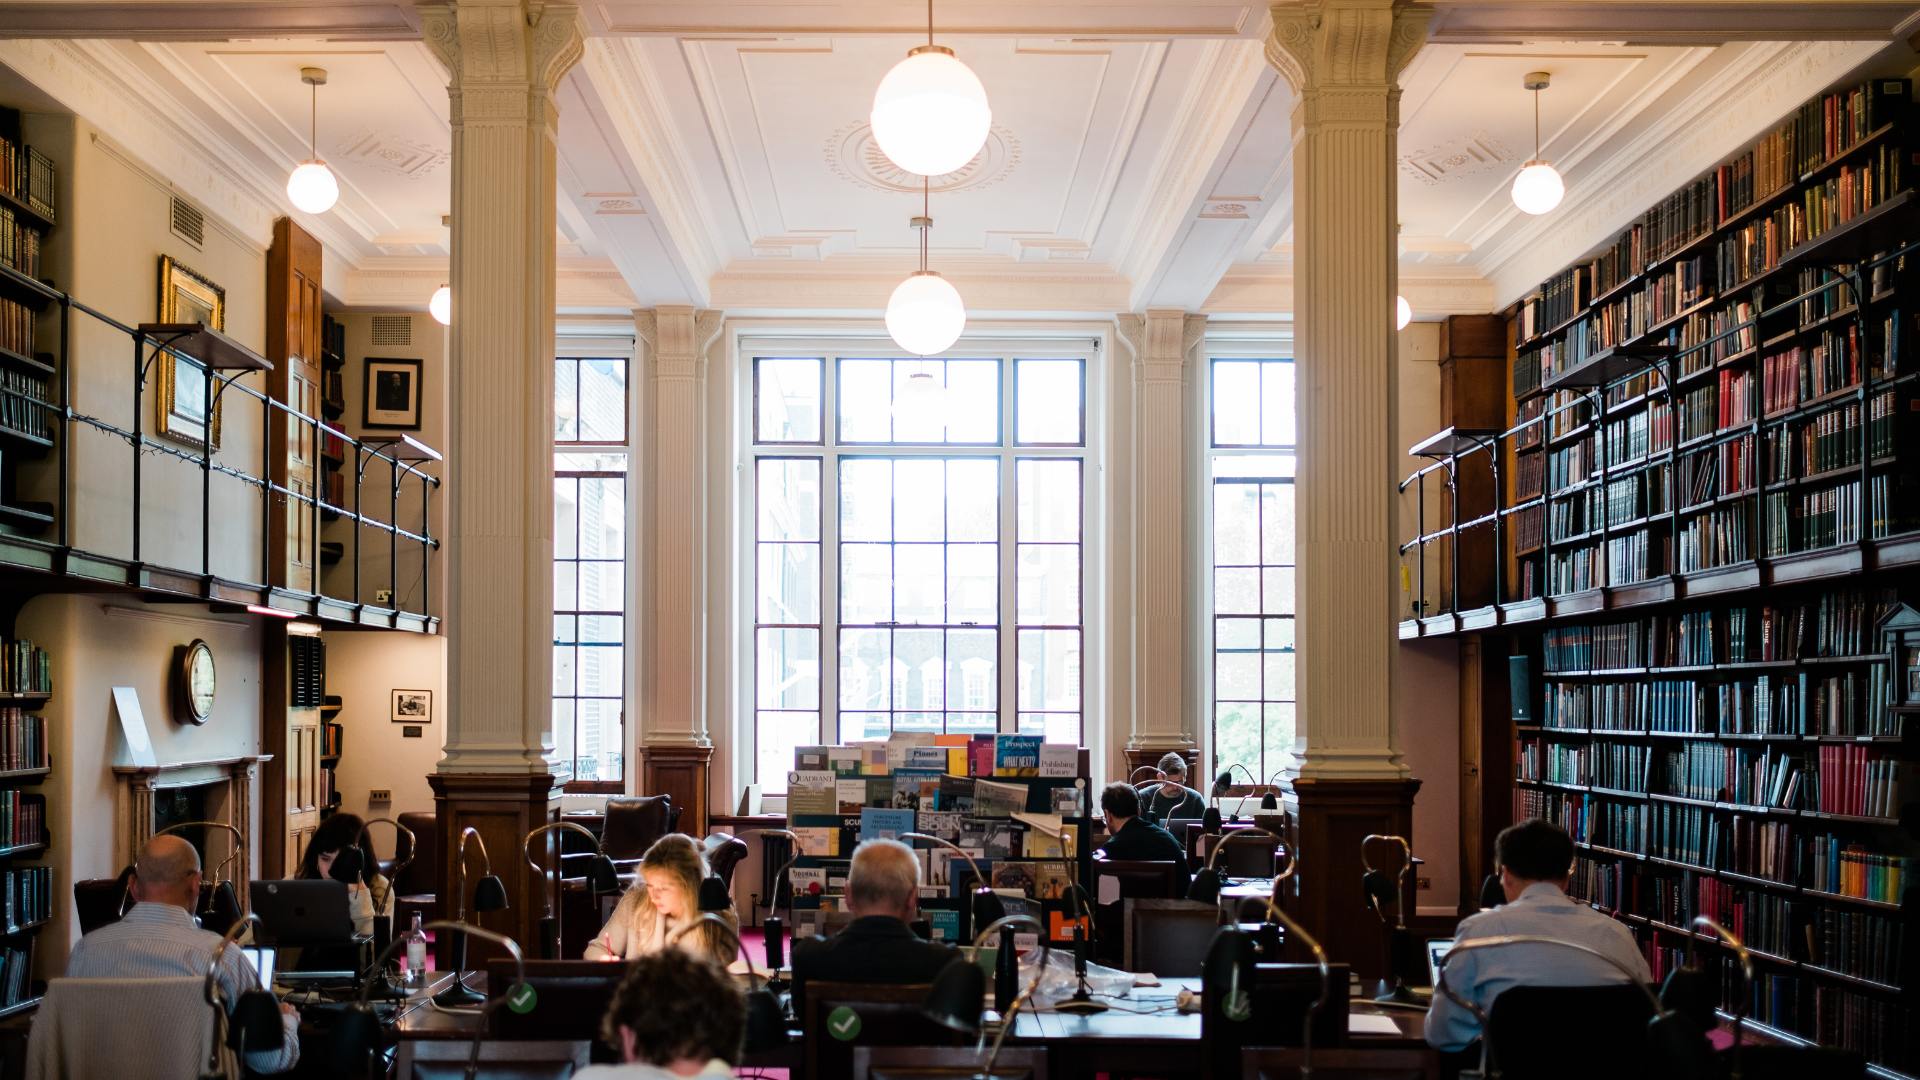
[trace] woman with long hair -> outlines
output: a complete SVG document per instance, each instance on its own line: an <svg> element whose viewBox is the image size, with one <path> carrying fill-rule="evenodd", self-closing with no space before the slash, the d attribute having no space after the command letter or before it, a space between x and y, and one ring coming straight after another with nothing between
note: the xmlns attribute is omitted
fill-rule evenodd
<svg viewBox="0 0 1920 1080"><path fill-rule="evenodd" d="M701 883L710 873L699 843L684 834L667 834L650 847L643 856L637 881L623 896L601 932L591 942L583 955L589 960L625 960L653 953L665 948L672 933L700 918L698 900ZM681 947L711 957L724 966L734 959L737 945L730 935L710 923L688 932L678 943ZM731 909L715 913L731 927L737 928L737 918Z"/></svg>
<svg viewBox="0 0 1920 1080"><path fill-rule="evenodd" d="M334 876L331 872L340 853L349 848L357 848L361 855L363 870L348 881L349 903L356 934L369 935L373 932L373 920L376 914L391 915L393 908L392 884L378 872L378 862L371 845L365 838L365 823L359 816L349 813L335 813L322 822L308 841L300 866L294 877L298 879L322 879Z"/></svg>

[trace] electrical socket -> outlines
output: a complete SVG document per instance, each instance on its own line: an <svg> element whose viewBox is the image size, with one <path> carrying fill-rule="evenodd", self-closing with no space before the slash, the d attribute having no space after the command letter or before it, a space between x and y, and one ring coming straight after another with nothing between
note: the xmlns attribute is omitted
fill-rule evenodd
<svg viewBox="0 0 1920 1080"><path fill-rule="evenodd" d="M1432 886L1432 881L1430 877L1418 877L1416 880L1417 890L1431 890Z"/></svg>
<svg viewBox="0 0 1920 1080"><path fill-rule="evenodd" d="M390 802L392 798L390 789L370 789L369 801L375 803Z"/></svg>
<svg viewBox="0 0 1920 1080"><path fill-rule="evenodd" d="M375 599L376 603L390 603L392 599L392 590L388 589L377 589L375 592Z"/></svg>

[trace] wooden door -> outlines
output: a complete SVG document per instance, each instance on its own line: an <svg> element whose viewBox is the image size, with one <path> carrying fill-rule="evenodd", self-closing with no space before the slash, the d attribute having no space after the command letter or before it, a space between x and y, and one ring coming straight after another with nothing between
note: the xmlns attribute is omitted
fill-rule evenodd
<svg viewBox="0 0 1920 1080"><path fill-rule="evenodd" d="M307 418L320 418L320 357L323 345L321 298L322 250L319 242L286 217L275 222L274 243L268 257L268 358L275 366L268 378L268 395ZM274 480L293 494L275 494L278 526L269 537L272 584L296 591L318 591L315 533L318 527L311 501L318 478L318 439L312 423L294 419L276 409L272 430Z"/></svg>

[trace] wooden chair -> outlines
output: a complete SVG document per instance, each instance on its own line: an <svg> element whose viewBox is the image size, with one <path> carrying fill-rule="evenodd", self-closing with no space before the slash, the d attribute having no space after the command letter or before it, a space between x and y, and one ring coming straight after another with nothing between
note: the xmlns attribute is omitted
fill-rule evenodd
<svg viewBox="0 0 1920 1080"><path fill-rule="evenodd" d="M1117 879L1119 899L1111 904L1094 904L1095 958L1105 965L1118 966L1124 963L1124 900L1128 898L1166 900L1176 899L1185 895L1178 864L1170 861L1093 860L1093 880L1090 891L1095 898L1102 896L1100 878L1109 877Z"/></svg>
<svg viewBox="0 0 1920 1080"><path fill-rule="evenodd" d="M1296 1047L1300 1043L1307 1010L1321 992L1318 966L1313 964L1256 964L1248 1019L1236 1022L1225 1017L1220 994L1202 994L1201 1075L1222 1078L1242 1076L1243 1049L1250 1045ZM1350 970L1347 964L1332 964L1328 984L1328 999L1314 1016L1314 1068L1317 1076L1323 1051L1346 1046Z"/></svg>
<svg viewBox="0 0 1920 1080"><path fill-rule="evenodd" d="M1124 924L1123 970L1137 972L1150 972L1163 977L1197 977L1201 975L1208 949L1219 924L1219 911L1215 905L1197 901L1127 898L1122 901Z"/></svg>
<svg viewBox="0 0 1920 1080"><path fill-rule="evenodd" d="M1214 867L1224 876L1235 878L1270 878L1275 874L1279 839L1273 836L1253 835L1227 844ZM1216 836L1202 834L1194 867L1196 871L1205 865L1207 860L1229 832Z"/></svg>
<svg viewBox="0 0 1920 1080"><path fill-rule="evenodd" d="M589 1064L589 1046L583 1041L504 1042L487 1040L481 1043L478 1077L482 1080L566 1080ZM402 1039L398 1046L395 1080L461 1080L470 1058L473 1043L466 1039L450 1040Z"/></svg>
<svg viewBox="0 0 1920 1080"><path fill-rule="evenodd" d="M1500 1069L1508 1080L1601 1080L1614 1077L1655 1075L1659 1070L1651 1054L1646 1028L1653 1015L1653 1005L1639 988L1629 985L1595 986L1517 986L1498 994L1488 1012L1488 1035Z"/></svg>
<svg viewBox="0 0 1920 1080"><path fill-rule="evenodd" d="M802 1019L805 1076L814 1080L839 1080L852 1074L853 1052L857 1046L917 1047L962 1046L962 1035L924 1016L920 1010L931 985L927 984L861 984L809 981L806 985L805 1014ZM827 1031L828 1016L841 1007L851 1009L859 1018L857 1032L841 1038Z"/></svg>
<svg viewBox="0 0 1920 1080"><path fill-rule="evenodd" d="M526 1014L499 1008L490 1013L489 1038L505 1041L580 1041L590 1044L590 1058L597 1063L619 1063L618 1051L600 1041L601 1025L613 995L627 971L627 964L577 960L526 960L525 980L536 992L536 1003ZM510 958L494 957L487 962L488 998L499 997L513 986L517 967Z"/></svg>
<svg viewBox="0 0 1920 1080"><path fill-rule="evenodd" d="M1322 1048L1315 1046L1311 1058L1312 1076L1326 1080L1439 1080L1438 1052L1430 1048L1384 1049ZM1298 1080L1303 1060L1303 1051L1295 1048L1249 1047L1243 1051L1242 1080Z"/></svg>
<svg viewBox="0 0 1920 1080"><path fill-rule="evenodd" d="M439 868L437 814L422 812L403 812L396 819L415 835L415 844L411 851L413 859L393 881L395 902L394 929L397 934L410 928L413 914L419 913L424 921L433 921L441 916L436 878Z"/></svg>
<svg viewBox="0 0 1920 1080"><path fill-rule="evenodd" d="M984 1063L984 1055L971 1047L879 1047L859 1046L854 1048L852 1080L970 1080ZM1044 1047L1009 1047L1002 1048L993 1070L994 1080L1047 1080L1047 1053Z"/></svg>

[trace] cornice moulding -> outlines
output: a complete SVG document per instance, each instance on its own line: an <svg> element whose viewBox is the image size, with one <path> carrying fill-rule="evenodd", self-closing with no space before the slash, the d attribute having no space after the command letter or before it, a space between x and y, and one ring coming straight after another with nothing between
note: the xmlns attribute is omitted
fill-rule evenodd
<svg viewBox="0 0 1920 1080"><path fill-rule="evenodd" d="M882 311L901 276L894 273L785 274L730 270L711 279L712 306L729 311L760 309L848 309ZM1078 310L1107 313L1128 308L1129 284L1115 274L1044 274L972 274L948 276L970 310L1035 311Z"/></svg>

